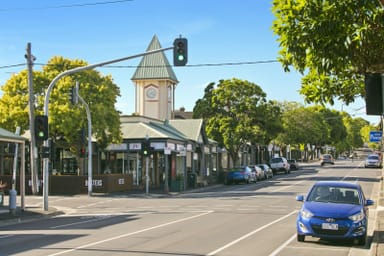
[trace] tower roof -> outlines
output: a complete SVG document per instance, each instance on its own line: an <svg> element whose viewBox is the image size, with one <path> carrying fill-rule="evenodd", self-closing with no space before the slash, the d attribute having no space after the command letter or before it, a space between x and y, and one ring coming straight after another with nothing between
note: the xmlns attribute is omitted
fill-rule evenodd
<svg viewBox="0 0 384 256"><path fill-rule="evenodd" d="M131 79L132 80L138 80L159 79L166 79L171 80L176 83L178 82L175 74L168 60L163 52L159 52L153 54L145 55L142 59L139 65ZM156 35L154 35L147 49L149 51L158 49L162 48L158 39Z"/></svg>

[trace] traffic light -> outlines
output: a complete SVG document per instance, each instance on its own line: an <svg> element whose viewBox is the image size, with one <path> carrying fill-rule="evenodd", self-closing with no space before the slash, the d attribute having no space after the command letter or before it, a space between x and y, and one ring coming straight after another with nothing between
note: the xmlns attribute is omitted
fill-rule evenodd
<svg viewBox="0 0 384 256"><path fill-rule="evenodd" d="M147 140L146 141L142 143L142 150L141 148L143 156L148 156L152 155L152 154L154 150L154 149L155 148L151 147L150 142L151 141Z"/></svg>
<svg viewBox="0 0 384 256"><path fill-rule="evenodd" d="M78 103L78 94L77 87L71 87L69 91L69 97L72 104L75 105Z"/></svg>
<svg viewBox="0 0 384 256"><path fill-rule="evenodd" d="M175 39L173 44L174 48L173 47L174 66L185 66L187 62L187 39L185 38L179 38Z"/></svg>
<svg viewBox="0 0 384 256"><path fill-rule="evenodd" d="M35 118L35 137L38 142L40 142L48 139L48 117L44 115L37 115Z"/></svg>
<svg viewBox="0 0 384 256"><path fill-rule="evenodd" d="M85 158L86 154L86 150L83 146L80 150L80 156L81 158Z"/></svg>
<svg viewBox="0 0 384 256"><path fill-rule="evenodd" d="M142 152L143 156L149 156L150 154L150 143L147 139L144 143L143 141L142 148Z"/></svg>

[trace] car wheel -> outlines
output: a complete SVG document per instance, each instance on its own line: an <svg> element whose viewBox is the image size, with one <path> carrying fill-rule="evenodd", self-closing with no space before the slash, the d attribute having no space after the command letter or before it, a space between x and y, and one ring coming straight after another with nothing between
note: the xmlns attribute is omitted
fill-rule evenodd
<svg viewBox="0 0 384 256"><path fill-rule="evenodd" d="M297 234L297 241L300 242L304 242L305 240L305 235L301 235Z"/></svg>

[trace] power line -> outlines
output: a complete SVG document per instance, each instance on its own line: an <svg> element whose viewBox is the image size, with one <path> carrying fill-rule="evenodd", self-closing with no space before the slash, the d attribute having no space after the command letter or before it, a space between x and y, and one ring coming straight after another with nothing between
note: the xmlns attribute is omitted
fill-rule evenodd
<svg viewBox="0 0 384 256"><path fill-rule="evenodd" d="M276 60L267 60L263 61L256 61L238 62L234 62L214 63L210 63L194 64L186 65L186 67L205 67L226 66L231 66L250 65L265 64L274 63L278 63L278 61ZM100 68L137 68L139 67L143 68L143 67L142 66L134 65L107 65ZM0 66L0 69L14 68L15 67L26 66L26 64L24 63L19 63L21 64L16 64L10 65ZM40 66L53 65L57 65L55 64L34 63L34 65ZM164 67L164 65L160 66L145 66L144 68ZM171 64L170 67L174 67Z"/></svg>
<svg viewBox="0 0 384 256"><path fill-rule="evenodd" d="M33 7L26 7L14 8L0 9L0 12L17 11L26 11L37 10L56 9L68 8L81 7L89 6L102 5L113 4L127 2L132 1L134 0L111 0L113 1L109 1L95 2L89 3L61 5L53 6Z"/></svg>

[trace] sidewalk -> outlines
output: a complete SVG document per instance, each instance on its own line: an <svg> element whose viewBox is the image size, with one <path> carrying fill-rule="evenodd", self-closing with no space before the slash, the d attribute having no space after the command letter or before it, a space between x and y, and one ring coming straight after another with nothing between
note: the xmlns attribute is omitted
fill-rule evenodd
<svg viewBox="0 0 384 256"><path fill-rule="evenodd" d="M0 226L4 226L16 223L31 221L42 218L47 217L51 217L57 215L63 214L65 213L54 208L49 208L48 211L44 211L41 207L34 207L28 206L23 210L18 206L17 205L16 209L11 211L9 208L8 199L4 198L4 205L0 207Z"/></svg>
<svg viewBox="0 0 384 256"><path fill-rule="evenodd" d="M371 255L374 256L384 256L384 179L384 171L383 169L380 184L379 195L377 200L376 211L376 220L374 233L371 248Z"/></svg>

